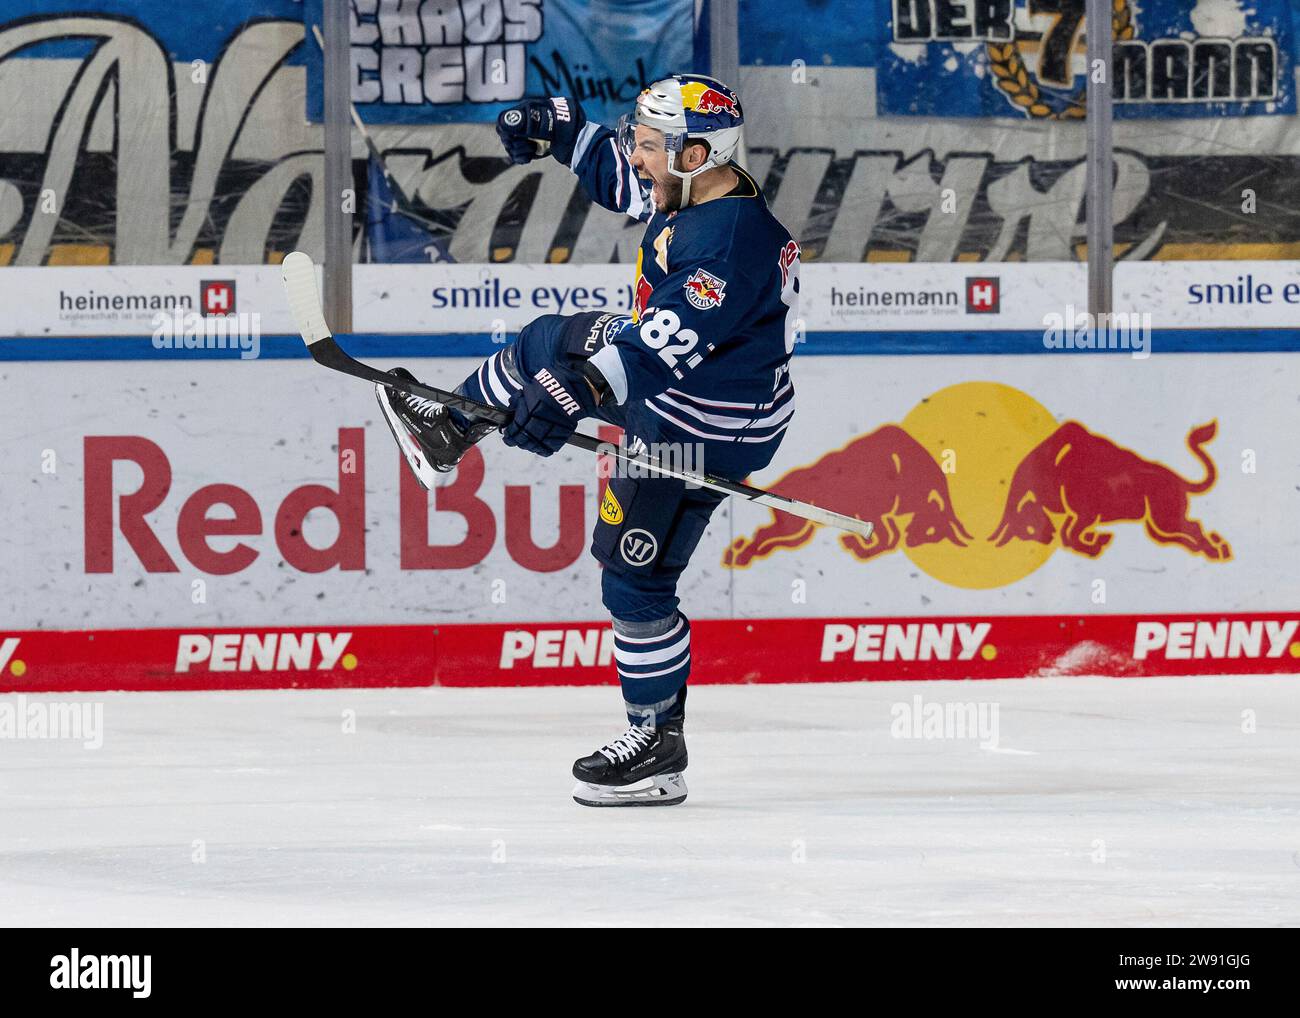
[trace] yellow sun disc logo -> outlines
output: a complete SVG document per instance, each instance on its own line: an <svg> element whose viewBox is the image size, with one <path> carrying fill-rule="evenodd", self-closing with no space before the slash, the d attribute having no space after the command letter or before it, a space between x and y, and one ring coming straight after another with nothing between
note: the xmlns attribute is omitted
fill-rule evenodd
<svg viewBox="0 0 1300 1018"><path fill-rule="evenodd" d="M1051 412L1025 393L1001 383L981 382L959 383L936 392L916 406L900 423L942 465L948 481L953 505L969 532L981 538L996 530L1014 470L1027 453L1056 428ZM969 589L990 589L1014 583L1040 567L1053 553L1050 545L1022 541L1000 548L986 540L974 539L963 548L947 541L903 547L905 555L927 574L949 585Z"/></svg>
<svg viewBox="0 0 1300 1018"><path fill-rule="evenodd" d="M611 489L607 487L603 496L600 508L600 515L602 520L612 525L616 525L622 522L624 517L622 508Z"/></svg>

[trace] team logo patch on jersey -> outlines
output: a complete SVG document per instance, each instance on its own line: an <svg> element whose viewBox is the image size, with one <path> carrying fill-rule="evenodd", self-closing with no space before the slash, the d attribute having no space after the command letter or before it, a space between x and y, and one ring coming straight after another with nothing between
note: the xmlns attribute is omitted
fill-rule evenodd
<svg viewBox="0 0 1300 1018"><path fill-rule="evenodd" d="M688 300L694 307L703 310L720 306L724 299L725 281L702 269L697 269L684 285L685 294Z"/></svg>
<svg viewBox="0 0 1300 1018"><path fill-rule="evenodd" d="M600 507L600 516L602 520L612 525L616 525L622 522L624 517L622 508L611 489L607 486Z"/></svg>

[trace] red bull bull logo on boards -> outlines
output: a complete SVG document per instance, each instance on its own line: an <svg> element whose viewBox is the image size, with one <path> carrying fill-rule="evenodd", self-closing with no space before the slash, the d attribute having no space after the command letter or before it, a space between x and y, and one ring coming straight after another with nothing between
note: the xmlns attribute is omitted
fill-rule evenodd
<svg viewBox="0 0 1300 1018"><path fill-rule="evenodd" d="M1186 447L1203 468L1200 480L1188 480L1170 467L1132 451L1072 420L1058 425L1050 412L1026 393L1000 383L970 382L948 387L924 399L900 423L883 426L783 476L772 487L777 492L874 522L875 532L868 541L850 534L837 537L842 548L860 562L899 550L930 576L950 585L970 589L987 589L1015 583L1037 569L1059 548L1094 559L1114 541L1114 525L1135 522L1149 539L1219 563L1232 558L1228 541L1193 517L1190 498L1210 491L1217 478L1216 466L1204 447L1218 434L1216 421L1190 428ZM783 549L798 547L812 541L817 525L774 511L770 522L730 545L722 564L742 569Z"/></svg>

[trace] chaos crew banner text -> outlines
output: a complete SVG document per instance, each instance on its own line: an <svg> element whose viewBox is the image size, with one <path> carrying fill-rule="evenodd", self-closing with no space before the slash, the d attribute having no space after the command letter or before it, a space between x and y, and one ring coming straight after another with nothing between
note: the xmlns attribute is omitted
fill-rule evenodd
<svg viewBox="0 0 1300 1018"><path fill-rule="evenodd" d="M694 63L694 0L465 0L437 3L394 3L377 0L350 0L352 100L367 123L395 123L494 121L501 109L529 95L563 94L578 97L594 119L616 119L651 81ZM315 45L306 52L308 118L319 123L323 116L321 54ZM309 25L320 25L323 0L307 0L305 7Z"/></svg>

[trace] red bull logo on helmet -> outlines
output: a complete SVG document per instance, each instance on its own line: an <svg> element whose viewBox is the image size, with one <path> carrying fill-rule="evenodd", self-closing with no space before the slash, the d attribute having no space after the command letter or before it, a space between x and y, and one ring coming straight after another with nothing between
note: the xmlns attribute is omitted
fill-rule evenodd
<svg viewBox="0 0 1300 1018"><path fill-rule="evenodd" d="M707 88L701 94L694 107L695 111L706 114L727 113L734 117L739 118L740 114L738 105L735 99L713 88Z"/></svg>
<svg viewBox="0 0 1300 1018"><path fill-rule="evenodd" d="M689 112L694 112L704 115L727 114L739 121L742 117L738 98L723 86L719 87L699 81L686 81L680 86L684 109Z"/></svg>
<svg viewBox="0 0 1300 1018"><path fill-rule="evenodd" d="M1058 425L1049 410L1018 389L992 382L969 382L947 387L921 401L901 422L882 426L784 475L772 487L776 492L873 522L875 531L868 541L850 534L836 537L843 550L862 563L900 550L925 573L952 586L982 590L1014 583L1040 567L1058 548L1095 559L1113 542L1115 525L1135 522L1149 539L1219 563L1231 559L1229 542L1192 516L1190 498L1207 493L1218 479L1215 464L1204 447L1218 434L1216 422L1193 427L1186 436L1187 449L1202 465L1203 477L1191 481L1163 463L1142 456L1073 420ZM727 568L743 568L778 552L812 542L818 525L774 511L769 522L733 542L722 559Z"/></svg>

